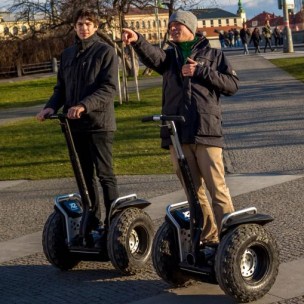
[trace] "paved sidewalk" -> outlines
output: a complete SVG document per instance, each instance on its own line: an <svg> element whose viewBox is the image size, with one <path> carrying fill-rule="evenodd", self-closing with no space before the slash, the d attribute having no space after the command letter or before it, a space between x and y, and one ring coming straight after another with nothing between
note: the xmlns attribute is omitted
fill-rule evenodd
<svg viewBox="0 0 304 304"><path fill-rule="evenodd" d="M222 304L234 303L229 297L225 296L222 290L216 285L198 282L185 288L169 289L157 295L150 297L145 297L141 300L131 301L126 303L139 304L152 304L156 303L163 304L177 304L181 303L194 304L202 303L215 304ZM284 263L280 265L280 272L275 284L269 293L261 300L254 302L258 304L277 303L285 299L292 299L300 297L299 301L290 303L301 303L301 299L304 294L304 287L303 283L304 277L304 258ZM253 192L289 182L299 179L303 179L303 176L285 175L276 176L270 175L228 175L227 180L232 196L235 197L249 192ZM37 252L42 254L41 237L41 231L34 233L0 243L0 272L1 270L1 262L4 267L5 262L18 263L18 259L27 259L35 256L37 260ZM185 196L182 190L173 192L150 199L152 205L146 209L154 221L164 216L165 207L169 204L185 200ZM4 190L8 187L17 187L28 181L16 181L10 185L6 182L0 182L0 189ZM36 293L42 292L39 287L34 287ZM18 303L40 303L35 301L30 302L15 302ZM85 302L74 302L77 303L87 303ZM68 303L59 301L58 303ZM149 283L146 284L148 289Z"/></svg>
<svg viewBox="0 0 304 304"><path fill-rule="evenodd" d="M266 226L276 238L280 247L281 263L278 279L266 297L254 303L278 303L283 304L304 303L304 236L302 232L303 225L304 197L304 136L304 108L303 104L304 84L296 80L270 63L267 59L286 55L278 52L259 55L240 56L228 56L241 80L240 90L235 96L223 99L223 111L226 146L225 158L228 170L227 181L237 209L249 206L256 206L259 211L273 216L275 221ZM121 276L109 263L84 262L73 271L62 273L53 268L46 260L41 250L41 231L46 218L52 209L53 197L59 193L73 192L75 184L73 179L43 181L0 181L0 303L29 303L33 304L48 303L100 303L165 304L234 303L217 286L204 283L197 283L186 288L172 289L156 275L151 267L146 273L130 277ZM119 177L119 187L122 195L135 192L153 202L148 211L156 223L161 222L166 204L185 200L185 196L175 176L131 176ZM299 56L298 52L287 56Z"/></svg>

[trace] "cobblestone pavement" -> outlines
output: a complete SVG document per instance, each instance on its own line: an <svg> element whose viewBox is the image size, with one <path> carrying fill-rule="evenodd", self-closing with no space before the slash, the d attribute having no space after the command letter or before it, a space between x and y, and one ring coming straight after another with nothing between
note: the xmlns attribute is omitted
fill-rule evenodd
<svg viewBox="0 0 304 304"><path fill-rule="evenodd" d="M170 292L170 286L163 281L157 276L150 263L143 273L132 276L123 276L108 262L81 262L74 270L67 272L62 272L49 265L43 253L37 253L32 255L6 262L0 264L0 303L20 303L24 304L41 303L86 303L90 302L97 303L129 303L154 296ZM237 196L233 198L237 209L253 205L257 207L260 212L268 213L274 216L276 220L268 225L268 229L272 232L277 239L280 249L282 262L292 261L304 257L303 234L299 227L303 226L302 212L294 212L294 210L303 210L301 193L304 189L304 177L294 181L288 182ZM6 231L12 230L13 235L27 234L31 231L39 231L43 225L46 218L52 209L52 192L58 191L49 181L47 189L42 190L45 181L40 181L37 185L38 191L30 190L30 185L26 181L24 186L20 185L13 191L6 189L7 198L1 195L0 207L3 211L3 200L6 201L12 191L16 197L20 197L20 192L27 192L23 199L27 207L32 206L28 211L24 208L23 217L25 222L37 208L45 211L36 213L35 220L22 223L19 228L23 231L14 231L18 226L10 224L8 229L2 229L5 225L1 225L0 236ZM132 176L119 179L120 189L134 187L145 193L156 191L159 195L164 194L170 189L179 189L179 183L174 176L157 176L160 181L156 183L156 177ZM45 190L50 200L47 209L40 199L32 201L32 197L40 197ZM277 303L302 303L302 296ZM70 185L67 189L65 185L69 183L61 183L61 186L67 190L73 188L73 181L68 179ZM154 221L156 228L161 224L162 218ZM285 205L278 205L277 201L289 202ZM199 285L203 283L194 283Z"/></svg>

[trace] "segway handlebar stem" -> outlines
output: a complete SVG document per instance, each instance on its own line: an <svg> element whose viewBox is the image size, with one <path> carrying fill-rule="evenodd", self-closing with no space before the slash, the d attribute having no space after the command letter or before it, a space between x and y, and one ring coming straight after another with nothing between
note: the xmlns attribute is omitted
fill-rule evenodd
<svg viewBox="0 0 304 304"><path fill-rule="evenodd" d="M195 263L196 258L199 248L201 230L203 226L203 216L199 201L193 180L188 163L183 152L181 144L179 139L177 130L175 122L183 123L186 119L182 116L170 115L153 115L142 118L142 122L157 121L162 121L163 123L161 127L167 127L170 135L171 141L175 151L182 176L185 185L184 189L187 194L188 199L189 203L190 215L190 223L191 245L191 254Z"/></svg>

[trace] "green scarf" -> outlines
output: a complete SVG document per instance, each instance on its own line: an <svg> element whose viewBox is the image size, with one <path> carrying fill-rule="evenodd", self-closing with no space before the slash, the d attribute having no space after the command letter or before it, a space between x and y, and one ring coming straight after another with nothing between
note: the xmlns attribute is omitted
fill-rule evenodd
<svg viewBox="0 0 304 304"><path fill-rule="evenodd" d="M197 42L199 38L197 36L191 41L179 42L178 45L180 48L183 56L184 62L185 63L186 63L188 56L189 58L192 52L192 49L193 45Z"/></svg>

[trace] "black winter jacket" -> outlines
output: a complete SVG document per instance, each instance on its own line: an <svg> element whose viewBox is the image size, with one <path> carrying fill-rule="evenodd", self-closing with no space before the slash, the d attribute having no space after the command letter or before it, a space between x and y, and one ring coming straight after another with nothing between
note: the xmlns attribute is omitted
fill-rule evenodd
<svg viewBox="0 0 304 304"><path fill-rule="evenodd" d="M223 139L220 94L228 96L233 95L238 89L238 78L221 50L217 49L211 48L209 42L206 38L199 34L199 41L192 47L192 52L190 57L198 63L195 73L193 77L183 77L181 73L183 62L182 54L178 46L174 43L170 43L171 47L165 50L163 50L150 44L138 33L138 39L132 46L144 64L150 68L156 71L163 76L162 114L167 115L184 115L186 122L177 126L180 140L184 144L192 144L192 143L223 147ZM167 149L171 142L167 128L161 128L162 147Z"/></svg>
<svg viewBox="0 0 304 304"><path fill-rule="evenodd" d="M91 37L82 41L76 37L76 44L63 51L60 61L60 65L57 79L57 83L54 89L54 93L45 107L53 108L57 112L63 105L63 112L66 113L69 108L77 104L81 104L86 108L85 112L80 119L71 120L71 127L73 131L87 131L91 132L106 131L116 131L116 125L114 111L114 98L116 93L118 74L118 68L117 57L113 48L102 42L96 33Z"/></svg>

